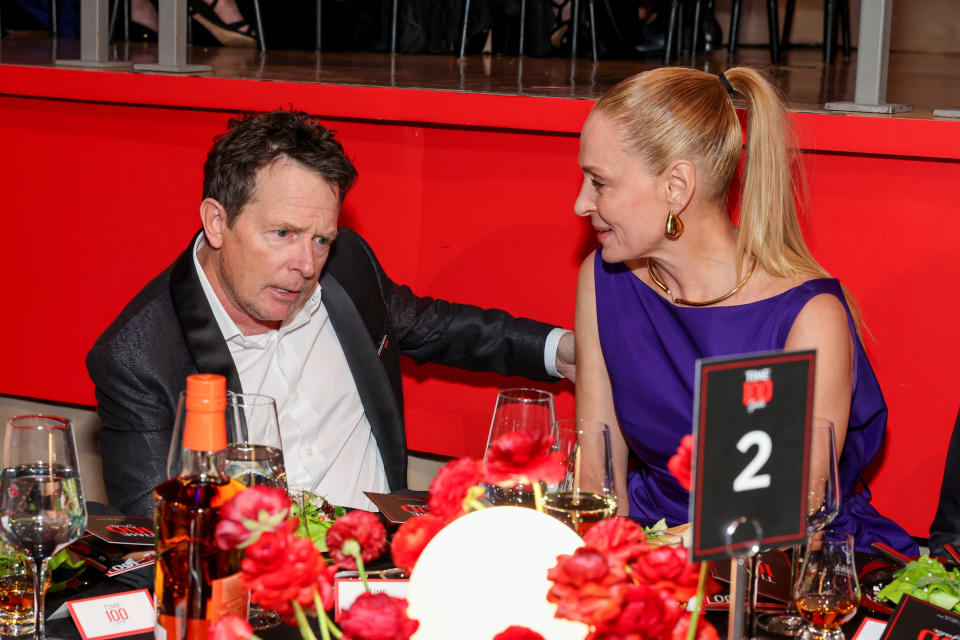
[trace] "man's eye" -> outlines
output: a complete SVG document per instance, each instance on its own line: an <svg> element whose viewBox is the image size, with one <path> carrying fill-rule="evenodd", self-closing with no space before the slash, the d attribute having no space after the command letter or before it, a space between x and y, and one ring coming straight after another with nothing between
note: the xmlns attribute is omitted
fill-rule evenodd
<svg viewBox="0 0 960 640"><path fill-rule="evenodd" d="M275 231L275 235L280 238L284 238L288 237L289 233L290 233L289 230L285 229L279 229Z"/></svg>
<svg viewBox="0 0 960 640"><path fill-rule="evenodd" d="M330 244L330 239L326 237L322 236L317 236L316 238L315 236L315 241L318 245L325 246Z"/></svg>
<svg viewBox="0 0 960 640"><path fill-rule="evenodd" d="M600 190L601 188L605 186L605 185L596 179L591 179L591 182L593 186L596 190Z"/></svg>

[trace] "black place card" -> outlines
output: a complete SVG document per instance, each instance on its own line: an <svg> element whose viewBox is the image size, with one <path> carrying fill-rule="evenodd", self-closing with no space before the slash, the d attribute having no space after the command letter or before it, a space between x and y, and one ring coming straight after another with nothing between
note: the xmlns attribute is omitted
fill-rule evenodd
<svg viewBox="0 0 960 640"><path fill-rule="evenodd" d="M91 534L109 543L116 544L154 546L154 541L153 519L145 516L88 516L87 531Z"/></svg>
<svg viewBox="0 0 960 640"><path fill-rule="evenodd" d="M693 524L692 560L721 559L752 545L756 539L767 548L800 542L804 539L815 355L814 351L777 352L698 360L694 412L693 489L690 496L690 517ZM754 522L760 525L760 532L755 531Z"/></svg>
<svg viewBox="0 0 960 640"><path fill-rule="evenodd" d="M954 613L908 595L904 595L889 621L881 640L951 640L960 637L960 615Z"/></svg>
<svg viewBox="0 0 960 640"><path fill-rule="evenodd" d="M761 598L768 598L780 603L790 603L793 599L791 577L791 563L787 554L781 550L773 549L762 553L757 560L756 570L757 584L757 595ZM710 564L711 573L719 582L728 584L730 580L731 563L722 561Z"/></svg>
<svg viewBox="0 0 960 640"><path fill-rule="evenodd" d="M397 494L386 494L370 492L363 492L369 499L374 502L390 523L399 524L411 518L429 513L426 498L414 496Z"/></svg>

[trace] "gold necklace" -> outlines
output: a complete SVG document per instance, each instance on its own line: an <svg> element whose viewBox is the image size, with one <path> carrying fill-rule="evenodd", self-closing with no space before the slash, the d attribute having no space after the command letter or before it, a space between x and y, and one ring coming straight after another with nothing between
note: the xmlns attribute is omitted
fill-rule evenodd
<svg viewBox="0 0 960 640"><path fill-rule="evenodd" d="M658 275L658 268L652 258L647 258L647 267L648 273L655 284L670 298L673 303L687 306L698 307L709 306L721 302L734 294L744 286L751 276L757 263L757 259L755 257L749 270L742 280L732 290L721 296L711 300L699 302L675 298L670 290Z"/></svg>

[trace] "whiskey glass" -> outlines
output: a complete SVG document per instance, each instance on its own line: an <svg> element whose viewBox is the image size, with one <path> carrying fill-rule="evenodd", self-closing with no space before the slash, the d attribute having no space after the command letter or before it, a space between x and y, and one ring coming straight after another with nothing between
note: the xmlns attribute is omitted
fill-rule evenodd
<svg viewBox="0 0 960 640"><path fill-rule="evenodd" d="M802 568L794 589L794 601L800 616L808 623L800 636L803 640L844 640L841 626L855 616L860 598L860 592L854 560L853 536L847 535L833 536L828 530L814 535L809 538Z"/></svg>

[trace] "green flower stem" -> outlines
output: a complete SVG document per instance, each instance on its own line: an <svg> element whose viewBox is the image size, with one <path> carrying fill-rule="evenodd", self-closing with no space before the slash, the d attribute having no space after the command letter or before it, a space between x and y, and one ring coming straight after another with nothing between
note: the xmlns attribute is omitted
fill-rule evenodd
<svg viewBox="0 0 960 640"><path fill-rule="evenodd" d="M352 554L352 555L356 562L357 570L359 574L363 584L366 591L369 592L370 590L368 583L364 564L362 558L361 554L359 551Z"/></svg>
<svg viewBox="0 0 960 640"><path fill-rule="evenodd" d="M299 631L303 640L316 640L316 637L310 627L309 622L301 606L298 601L294 600L292 602L294 609ZM324 640L329 640L329 636L323 632ZM322 632L326 628L321 625Z"/></svg>
<svg viewBox="0 0 960 640"><path fill-rule="evenodd" d="M696 636L696 630L700 612L702 608L707 574L707 562L701 562L697 591L697 602L696 606L691 614L691 618L687 636L687 640L694 640Z"/></svg>
<svg viewBox="0 0 960 640"><path fill-rule="evenodd" d="M337 628L333 622L327 615L319 596L319 592L314 591L314 601L318 616L322 634L323 634L325 640L329 638L328 631L336 638L338 639L342 637L342 632Z"/></svg>
<svg viewBox="0 0 960 640"><path fill-rule="evenodd" d="M540 513L544 513L543 497L541 485L539 481L535 481L531 484L533 484L535 503L536 510L540 512Z"/></svg>
<svg viewBox="0 0 960 640"><path fill-rule="evenodd" d="M487 507L478 500L474 499L472 500L464 501L464 505L469 507L469 508L474 511L481 510Z"/></svg>

